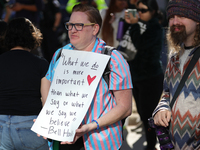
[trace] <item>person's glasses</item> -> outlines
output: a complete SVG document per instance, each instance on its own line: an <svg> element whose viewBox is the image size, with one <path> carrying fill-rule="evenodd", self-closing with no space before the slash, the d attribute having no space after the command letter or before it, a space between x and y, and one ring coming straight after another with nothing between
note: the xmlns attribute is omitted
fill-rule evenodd
<svg viewBox="0 0 200 150"><path fill-rule="evenodd" d="M144 8L140 9L138 7L137 11L139 12L140 11L141 13L145 13L150 10L148 9L142 9Z"/></svg>
<svg viewBox="0 0 200 150"><path fill-rule="evenodd" d="M81 31L85 25L86 26L94 25L96 23L90 23L86 24L80 23L71 23L67 22L66 24L65 22L65 28L68 30L72 30L73 26L74 26L77 31Z"/></svg>

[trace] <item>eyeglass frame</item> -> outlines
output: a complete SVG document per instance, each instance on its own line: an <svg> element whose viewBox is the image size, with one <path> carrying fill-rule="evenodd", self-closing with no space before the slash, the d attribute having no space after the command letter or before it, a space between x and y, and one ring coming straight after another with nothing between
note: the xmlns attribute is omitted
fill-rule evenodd
<svg viewBox="0 0 200 150"><path fill-rule="evenodd" d="M73 29L73 27L78 31L82 31L84 26L96 25L95 24L97 23L84 23L86 24L82 23L74 23L66 22L65 24L65 28L69 31ZM78 24L82 26L82 29L81 30L77 30L76 25ZM72 26L72 28L70 29L68 29L67 24L71 24Z"/></svg>
<svg viewBox="0 0 200 150"><path fill-rule="evenodd" d="M142 9L137 8L137 12L141 11L139 12L144 13L145 13L151 10L147 9L142 8Z"/></svg>

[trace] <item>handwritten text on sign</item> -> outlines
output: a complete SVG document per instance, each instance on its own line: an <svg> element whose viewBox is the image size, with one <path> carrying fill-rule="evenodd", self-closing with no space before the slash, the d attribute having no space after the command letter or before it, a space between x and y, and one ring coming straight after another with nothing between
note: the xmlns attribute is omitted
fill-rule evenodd
<svg viewBox="0 0 200 150"><path fill-rule="evenodd" d="M79 127L90 105L94 95L96 89L110 56L91 52L78 51L74 50L65 50L63 49L58 65L55 71L54 77L50 88L46 102L36 121L32 127L31 130L41 135L55 140L62 141L67 141L72 142L75 134L75 130Z"/></svg>

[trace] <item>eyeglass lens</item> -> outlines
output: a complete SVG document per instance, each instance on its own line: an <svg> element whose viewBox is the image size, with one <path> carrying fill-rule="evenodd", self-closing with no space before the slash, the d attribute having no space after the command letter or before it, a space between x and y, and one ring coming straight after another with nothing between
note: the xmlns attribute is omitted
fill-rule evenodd
<svg viewBox="0 0 200 150"><path fill-rule="evenodd" d="M73 26L74 26L76 30L81 31L83 28L84 24L78 23L72 24L74 23L66 23L65 26L67 30L72 30Z"/></svg>

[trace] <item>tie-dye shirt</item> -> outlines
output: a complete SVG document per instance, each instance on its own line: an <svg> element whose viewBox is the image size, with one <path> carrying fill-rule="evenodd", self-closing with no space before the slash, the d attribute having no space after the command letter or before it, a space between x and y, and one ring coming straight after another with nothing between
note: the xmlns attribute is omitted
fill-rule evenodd
<svg viewBox="0 0 200 150"><path fill-rule="evenodd" d="M110 70L111 70L110 74L109 87L105 80L101 78L96 90L94 97L88 110L82 122L82 124L86 124L91 123L93 119L97 119L109 112L110 110L116 106L116 102L115 98L112 93L112 90L118 90L131 89L132 87L131 77L128 64L121 54L117 51L113 50L111 55L110 64ZM117 122L108 126L97 129L99 130L94 130L90 132L89 132L83 136L84 144L86 150L92 150L96 149L107 150L116 150L120 148L122 144L122 127L121 120ZM59 58L56 62L57 55L61 49L60 49L55 52L55 53L50 64L49 69L46 75L46 78L50 81L52 81L54 75L55 69L59 61ZM105 42L98 38L97 38L94 46L91 52L100 53L105 45L106 45ZM70 44L67 45L62 48L64 49L68 49L72 50L75 48Z"/></svg>

